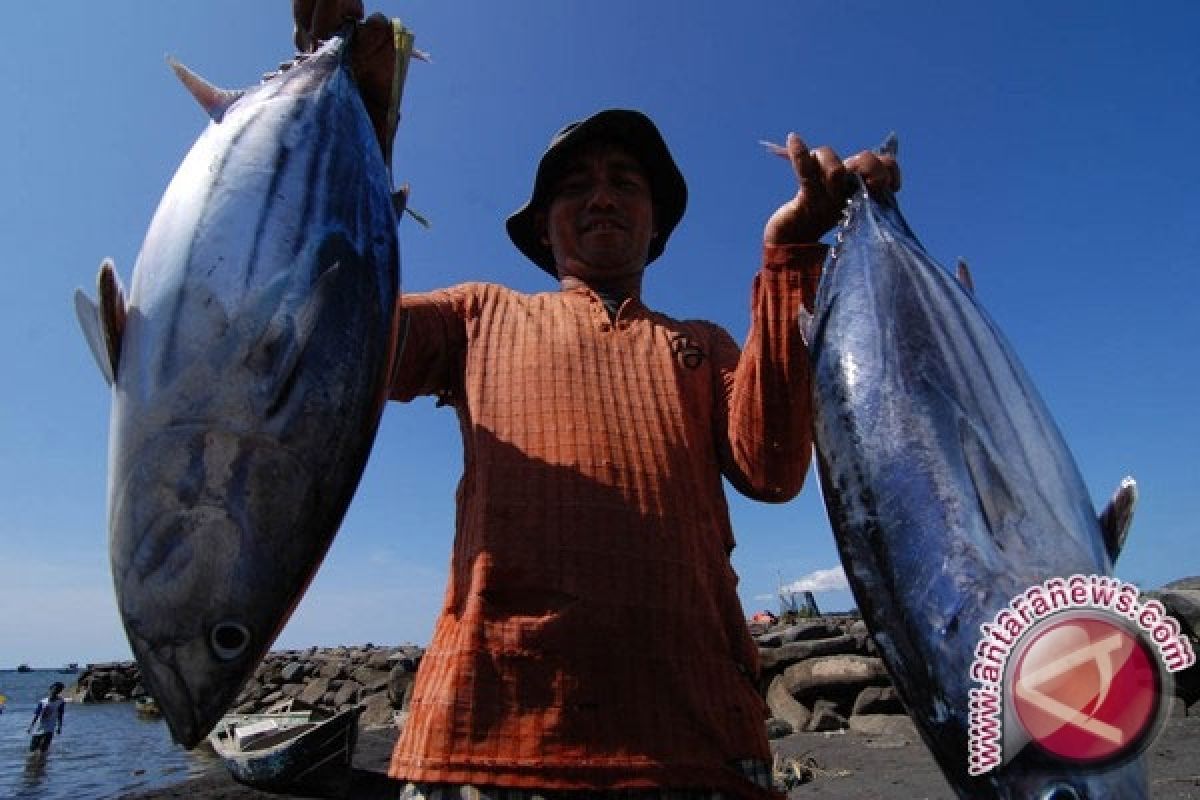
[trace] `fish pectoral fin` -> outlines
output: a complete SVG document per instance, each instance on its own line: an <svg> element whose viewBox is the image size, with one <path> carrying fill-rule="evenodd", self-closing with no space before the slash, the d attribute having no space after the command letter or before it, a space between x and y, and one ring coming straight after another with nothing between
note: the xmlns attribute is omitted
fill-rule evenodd
<svg viewBox="0 0 1200 800"><path fill-rule="evenodd" d="M345 270L339 260L325 269L316 281L303 306L294 311L282 309L270 317L270 321L247 354L247 361L253 369L263 377L262 396L265 402L264 413L270 416L284 404L294 383L294 374L319 322L322 312L332 295L338 291L337 284Z"/></svg>
<svg viewBox="0 0 1200 800"><path fill-rule="evenodd" d="M960 439L964 461L976 493L977 498L988 527L999 547L1003 548L1003 537L997 535L1015 520L1024 514L1025 510L1019 500L1021 494L1014 485L1001 462L995 455L993 449L968 418L962 418L959 423Z"/></svg>
<svg viewBox="0 0 1200 800"><path fill-rule="evenodd" d="M806 346L811 346L812 341L811 336L814 323L814 317L807 309L802 306L797 316L799 329L802 339Z"/></svg>
<svg viewBox="0 0 1200 800"><path fill-rule="evenodd" d="M1132 523L1133 513L1138 497L1136 481L1128 475L1122 480L1098 518L1106 549L1111 560L1115 563L1122 549Z"/></svg>
<svg viewBox="0 0 1200 800"><path fill-rule="evenodd" d="M97 278L97 290L98 302L90 299L82 289L75 289L74 300L76 314L84 336L102 374L110 386L115 382L119 363L120 349L126 321L126 308L123 288L116 274L113 262L108 258L102 262Z"/></svg>
<svg viewBox="0 0 1200 800"><path fill-rule="evenodd" d="M127 316L127 310L124 290L116 273L115 266L111 259L105 259L102 263L97 278L97 286L101 328L104 334L107 351L116 375Z"/></svg>
<svg viewBox="0 0 1200 800"><path fill-rule="evenodd" d="M114 383L115 375L114 366L109 358L100 329L98 305L81 289L77 288L74 293L74 303L76 315L85 340L102 374L109 386Z"/></svg>

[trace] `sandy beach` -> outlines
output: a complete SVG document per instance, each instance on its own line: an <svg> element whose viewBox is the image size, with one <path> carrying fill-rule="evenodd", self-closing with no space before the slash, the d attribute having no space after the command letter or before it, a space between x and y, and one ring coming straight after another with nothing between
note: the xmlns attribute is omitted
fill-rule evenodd
<svg viewBox="0 0 1200 800"><path fill-rule="evenodd" d="M901 736L867 736L851 733L802 733L775 740L772 747L779 756L815 764L811 780L790 790L789 800L808 798L853 798L857 800L954 800L955 796L923 743ZM1158 800L1200 800L1200 716L1171 718L1161 737L1147 750L1151 798ZM355 757L355 770L350 797L362 800L383 800L394 796L395 786L384 776L395 735L394 729L363 731ZM166 800L170 798L193 800L267 800L271 798L298 798L302 795L269 794L237 784L223 769L218 768L206 774L170 788L123 796L120 800Z"/></svg>

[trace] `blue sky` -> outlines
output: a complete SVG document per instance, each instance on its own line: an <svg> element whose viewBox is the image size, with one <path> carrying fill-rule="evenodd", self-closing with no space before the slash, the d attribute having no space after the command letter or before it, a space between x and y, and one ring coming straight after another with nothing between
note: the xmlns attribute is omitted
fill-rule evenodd
<svg viewBox="0 0 1200 800"><path fill-rule="evenodd" d="M526 200L535 161L558 126L606 106L640 107L658 122L690 184L690 211L646 279L646 302L677 317L709 317L743 338L763 221L795 188L789 166L756 144L794 132L848 155L898 131L905 179L901 205L929 250L944 263L969 259L980 298L1008 335L1059 422L1098 506L1126 473L1138 478L1142 497L1118 575L1148 588L1200 571L1197 547L1200 370L1193 349L1200 340L1200 207L1196 145L1200 140L1200 12L1192 2L1157 2L1153 14L1125 2L902 3L854 2L518 1L386 1L373 7L406 20L435 62L411 68L395 155L397 179L413 184L412 205L434 221L428 232L406 222L401 229L404 288L419 291L467 280L495 281L532 292L553 288L544 273L523 260L504 235L503 219ZM0 132L0 233L9 287L0 301L0 353L7 368L0 412L0 667L130 658L113 600L107 553L105 482L109 393L77 329L69 297L77 285L91 289L100 259L112 256L126 285L151 215L171 174L207 121L164 64L170 53L222 86L244 86L291 54L290 10L287 2L61 2L11 28L0 54L4 114ZM427 642L444 585L461 453L454 416L425 399L388 408L363 482L328 558L276 646ZM783 506L754 505L730 492L742 596L748 612L771 606L777 586L838 565L815 477L800 498ZM850 607L848 591L817 595L826 608Z"/></svg>

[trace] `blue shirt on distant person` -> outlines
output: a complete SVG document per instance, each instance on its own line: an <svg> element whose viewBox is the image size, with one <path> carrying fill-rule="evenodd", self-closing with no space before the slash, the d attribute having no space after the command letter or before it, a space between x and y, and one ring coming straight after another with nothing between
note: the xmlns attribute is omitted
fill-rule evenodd
<svg viewBox="0 0 1200 800"><path fill-rule="evenodd" d="M30 752L37 751L43 752L47 751L55 733L61 733L65 707L65 701L59 696L65 686L61 683L56 681L50 688L48 696L39 701L28 729L33 735L30 744Z"/></svg>

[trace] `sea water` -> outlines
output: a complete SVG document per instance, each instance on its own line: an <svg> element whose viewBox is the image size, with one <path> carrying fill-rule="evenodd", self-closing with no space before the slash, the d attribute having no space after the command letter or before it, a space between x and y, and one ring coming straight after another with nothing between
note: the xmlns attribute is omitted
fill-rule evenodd
<svg viewBox="0 0 1200 800"><path fill-rule="evenodd" d="M28 754L30 734L26 733L38 701L47 695L50 684L59 680L69 688L75 683L76 673L56 670L35 670L31 672L0 670L0 694L7 696L0 718L0 798L19 800L110 800L128 793L177 784L204 772L222 768L215 755L203 745L190 752L173 743L163 719L138 716L132 703L85 704L68 702L65 709L63 733L54 737L48 753L42 756Z"/></svg>

